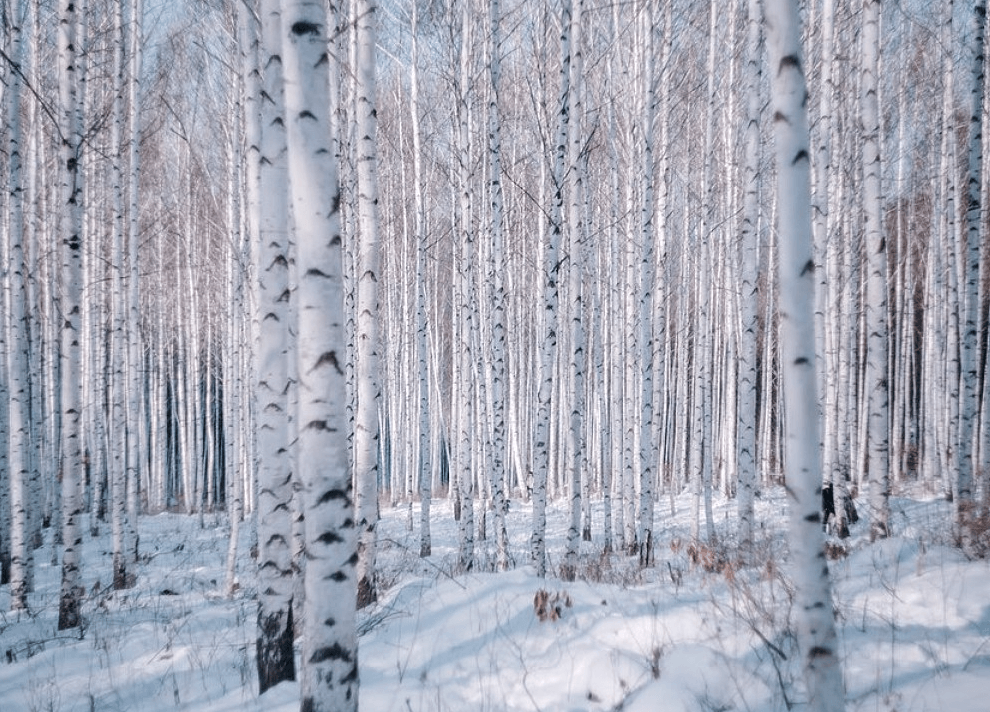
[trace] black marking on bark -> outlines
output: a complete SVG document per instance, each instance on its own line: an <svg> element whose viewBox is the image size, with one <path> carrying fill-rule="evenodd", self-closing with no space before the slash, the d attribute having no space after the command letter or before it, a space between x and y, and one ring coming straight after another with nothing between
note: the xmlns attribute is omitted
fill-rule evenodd
<svg viewBox="0 0 990 712"><path fill-rule="evenodd" d="M782 73L783 70L788 67L792 67L800 73L801 71L801 63L797 54L791 54L782 57L779 64L778 73Z"/></svg>
<svg viewBox="0 0 990 712"><path fill-rule="evenodd" d="M357 665L352 665L351 669L346 676L341 679L341 682L346 683L350 683L355 682L358 678L358 670ZM352 689L348 688L347 693L347 699L351 699L351 690Z"/></svg>
<svg viewBox="0 0 990 712"><path fill-rule="evenodd" d="M815 267L813 259L809 259L804 266L799 276L803 276L809 273L813 273L815 271Z"/></svg>
<svg viewBox="0 0 990 712"><path fill-rule="evenodd" d="M335 531L328 531L320 535L317 539L318 542L326 545L330 545L340 543L344 541Z"/></svg>
<svg viewBox="0 0 990 712"><path fill-rule="evenodd" d="M292 33L297 36L309 35L314 36L318 35L320 26L318 24L306 21L296 21L291 27Z"/></svg>
<svg viewBox="0 0 990 712"><path fill-rule="evenodd" d="M798 366L803 365L807 365L809 362L807 358L805 357L799 357L794 361L794 365Z"/></svg>
<svg viewBox="0 0 990 712"><path fill-rule="evenodd" d="M305 427L304 430L328 431L329 429L325 420L314 420L308 422Z"/></svg>
<svg viewBox="0 0 990 712"><path fill-rule="evenodd" d="M328 577L328 579L334 582L339 583L346 581L348 577L345 573L338 571Z"/></svg>
<svg viewBox="0 0 990 712"><path fill-rule="evenodd" d="M345 490L337 489L331 489L321 495L317 502L317 506L324 504L330 501L339 500L348 501L348 495Z"/></svg>
<svg viewBox="0 0 990 712"><path fill-rule="evenodd" d="M311 268L306 271L305 276L310 277L308 276L318 277L329 278L329 276L321 270L317 268Z"/></svg>
<svg viewBox="0 0 990 712"><path fill-rule="evenodd" d="M320 663L335 660L341 660L352 663L353 659L351 652L346 649L338 643L334 643L333 645L319 648L314 650L309 660L310 663Z"/></svg>
<svg viewBox="0 0 990 712"><path fill-rule="evenodd" d="M316 120L316 116L312 112L308 110L303 110L299 115L299 119L309 119Z"/></svg>
<svg viewBox="0 0 990 712"><path fill-rule="evenodd" d="M811 659L830 656L833 654L831 649L820 646L814 646L809 650L808 657Z"/></svg>
<svg viewBox="0 0 990 712"><path fill-rule="evenodd" d="M784 113L780 111L776 111L774 114L773 119L774 122L780 122L789 123L787 117Z"/></svg>
<svg viewBox="0 0 990 712"><path fill-rule="evenodd" d="M802 160L808 161L809 157L808 153L805 149L801 149L796 155L792 162L792 165L796 165Z"/></svg>
<svg viewBox="0 0 990 712"><path fill-rule="evenodd" d="M821 515L817 512L813 513L805 516L805 521L812 523L819 523L821 520Z"/></svg>
<svg viewBox="0 0 990 712"><path fill-rule="evenodd" d="M333 365L338 374L343 375L343 371L340 367L335 351L328 351L321 355L311 370L315 370L327 364Z"/></svg>

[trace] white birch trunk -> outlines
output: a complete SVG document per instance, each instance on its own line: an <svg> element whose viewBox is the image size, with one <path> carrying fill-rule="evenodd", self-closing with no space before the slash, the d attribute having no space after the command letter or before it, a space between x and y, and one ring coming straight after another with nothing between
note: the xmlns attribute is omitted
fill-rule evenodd
<svg viewBox="0 0 990 712"><path fill-rule="evenodd" d="M814 273L810 187L809 138L806 109L807 96L800 49L797 1L793 0L767 0L766 22L772 82L779 216L779 257L781 344L785 418L785 467L790 503L790 558L795 591L796 628L809 709L815 712L838 712L844 709L844 691L838 653L828 570L824 557L820 510L821 472L819 448L820 418L816 396L814 310Z"/></svg>
<svg viewBox="0 0 990 712"><path fill-rule="evenodd" d="M570 38L571 1L563 0L561 9L560 32L561 61L559 94L556 109L557 126L552 147L553 155L552 193L550 204L548 240L544 250L542 274L542 333L539 361L538 401L535 429L533 460L533 529L531 541L533 562L538 576L544 577L546 573L546 505L550 455L550 440L552 419L553 367L556 359L559 289L560 273L558 259L562 229L564 165L567 153L567 135L570 106L569 84L571 55Z"/></svg>
<svg viewBox="0 0 990 712"><path fill-rule="evenodd" d="M866 0L862 36L863 63L861 85L861 116L863 132L863 151L864 171L863 178L865 229L864 237L867 260L866 309L865 313L867 341L865 385L867 409L867 469L870 481L871 540L889 536L889 387L888 383L887 254L882 217L882 203L880 163L880 124L878 94L880 1Z"/></svg>
<svg viewBox="0 0 990 712"><path fill-rule="evenodd" d="M22 78L25 50L22 2L13 0L10 9L10 56L17 66L8 73L5 93L8 160L8 238L9 264L7 269L6 300L10 311L7 342L9 349L9 405L7 424L7 441L0 446L9 451L5 474L9 479L9 520L5 511L0 527L8 524L10 529L0 528L0 537L9 537L9 560L2 563L5 573L9 564L10 601L12 610L27 609L27 595L33 588L34 559L30 520L31 502L31 452L28 333L29 325L26 311L27 287L25 279L24 240L24 222L25 192L22 185L23 139L21 112ZM1 319L0 328L5 328Z"/></svg>
<svg viewBox="0 0 990 712"><path fill-rule="evenodd" d="M81 485L83 473L80 422L82 399L81 369L82 365L81 327L82 257L81 150L81 104L77 89L77 26L80 8L71 0L60 0L58 5L59 107L59 125L62 138L60 150L60 206L59 237L61 243L63 285L61 301L61 472L62 476L61 499L63 545L58 630L80 626L81 577L79 570L82 542L78 519L82 513Z"/></svg>
<svg viewBox="0 0 990 712"><path fill-rule="evenodd" d="M380 314L378 289L379 267L376 84L375 77L376 25L376 0L355 0L356 25L353 40L356 44L355 120L357 125L358 271L357 282L356 365L356 404L354 434L354 475L357 486L356 508L358 533L358 608L362 608L377 600L375 584L376 526L378 518L379 432L381 392L379 320Z"/></svg>
<svg viewBox="0 0 990 712"><path fill-rule="evenodd" d="M971 543L970 520L973 516L974 478L976 474L974 459L976 425L979 414L979 403L980 301L979 287L982 228L982 134L984 110L984 79L985 55L984 44L987 16L987 0L976 0L973 4L973 18L970 119L969 123L965 210L965 244L962 259L963 266L959 388L960 392L958 437L954 444L956 453L956 489L954 503L957 536L964 548Z"/></svg>
<svg viewBox="0 0 990 712"><path fill-rule="evenodd" d="M581 535L581 490L582 468L586 446L584 430L586 354L582 274L584 267L583 245L584 237L584 189L581 156L583 136L581 128L583 105L583 58L581 44L581 28L583 20L583 0L575 0L572 7L570 30L571 55L569 88L570 94L567 132L568 196L567 224L569 241L568 278L568 297L570 301L570 367L571 383L569 429L570 446L568 456L570 519L566 539L565 557L561 570L561 577L566 580L575 580Z"/></svg>
<svg viewBox="0 0 990 712"><path fill-rule="evenodd" d="M746 89L746 127L744 132L743 207L741 238L741 293L739 301L741 312L741 336L739 348L738 381L737 463L738 469L737 502L740 529L740 540L744 553L751 546L754 528L754 503L757 486L756 457L758 328L758 285L760 129L761 102L760 91L762 60L762 14L760 0L748 0L746 51L744 78Z"/></svg>
<svg viewBox="0 0 990 712"><path fill-rule="evenodd" d="M140 230L139 190L141 167L140 137L141 131L141 75L143 67L143 0L131 0L130 33L130 73L128 89L130 110L128 144L128 218L127 241L128 258L127 301L128 317L127 321L128 339L127 374L128 392L127 413L128 431L127 454L127 553L130 561L136 562L139 554L139 543L136 528L139 509L140 484L143 471L139 462L147 447L143 437L145 431L141 408L143 388L142 375L145 371L141 335L140 270L139 254Z"/></svg>
<svg viewBox="0 0 990 712"><path fill-rule="evenodd" d="M507 452L506 439L506 303L504 281L505 264L503 227L504 211L501 177L501 130L498 104L501 67L500 0L488 0L489 90L488 117L489 167L489 194L491 231L490 286L492 304L491 327L491 359L492 445L490 478L495 522L497 569L503 571L509 567L508 538L505 518L507 503L505 488Z"/></svg>
<svg viewBox="0 0 990 712"><path fill-rule="evenodd" d="M640 208L641 274L639 311L640 380L641 384L639 469L640 485L637 539L640 565L647 566L653 562L654 488L656 453L654 434L654 373L660 364L653 359L656 351L655 340L661 336L654 323L654 291L656 287L656 266L655 245L657 234L655 223L663 217L655 212L654 129L656 117L656 46L660 41L655 6L651 4L642 14L639 46L643 62L640 79L642 88L642 195Z"/></svg>
<svg viewBox="0 0 990 712"><path fill-rule="evenodd" d="M282 20L279 0L261 0L262 49L264 60L263 87L259 109L261 113L260 179L259 270L258 306L260 317L260 349L258 361L258 493L259 593L257 659L260 693L283 681L295 679L292 608L293 586L291 513L292 489L289 375L290 286L289 281L289 216L287 186L288 173L282 66Z"/></svg>
<svg viewBox="0 0 990 712"><path fill-rule="evenodd" d="M110 474L110 492L113 551L113 588L118 590L126 588L128 579L125 538L126 502L126 467L125 462L127 437L126 412L127 396L125 390L125 309L122 279L124 268L124 208L123 173L121 150L124 116L124 28L122 3L114 3L113 56L113 113L111 126L112 196L113 218L112 222L111 289L112 334L111 349L112 379L110 383L111 405L109 440L111 445Z"/></svg>
<svg viewBox="0 0 990 712"><path fill-rule="evenodd" d="M410 77L410 105L413 147L413 172L415 213L416 287L416 349L418 369L418 450L417 467L420 502L420 556L425 557L432 555L432 546L430 526L430 506L432 494L431 442L429 385L427 315L425 287L426 281L426 212L423 195L422 136L420 126L418 36L418 4L413 2L412 11Z"/></svg>
<svg viewBox="0 0 990 712"><path fill-rule="evenodd" d="M338 175L331 143L329 104L331 62L327 52L327 13L323 3L311 0L284 0L283 42L289 167L297 253L299 416L298 467L303 488L306 546L305 617L303 622L301 712L358 710L358 653L355 615L357 542L353 515L352 480L349 470L346 439L344 363L344 311Z"/></svg>

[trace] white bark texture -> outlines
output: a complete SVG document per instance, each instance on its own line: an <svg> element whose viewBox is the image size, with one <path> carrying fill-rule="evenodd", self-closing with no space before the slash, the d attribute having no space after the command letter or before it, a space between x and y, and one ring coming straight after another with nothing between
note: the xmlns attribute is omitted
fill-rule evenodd
<svg viewBox="0 0 990 712"><path fill-rule="evenodd" d="M867 436L866 465L870 483L870 539L883 538L889 535L889 386L888 382L887 253L882 217L879 99L878 94L880 1L867 0L865 4L862 37L863 62L861 88L861 117L863 133L863 191L867 269L865 326L867 334L865 372Z"/></svg>
<svg viewBox="0 0 990 712"><path fill-rule="evenodd" d="M128 186L127 267L128 271L126 300L128 313L127 324L128 339L127 372L127 413L128 431L126 464L127 508L127 556L132 563L137 561L139 547L136 526L139 504L138 498L142 473L139 461L146 448L142 448L144 429L141 417L143 358L141 323L139 243L140 239L140 223L139 190L141 167L140 141L141 137L141 74L143 66L143 0L131 0L130 29L129 83Z"/></svg>
<svg viewBox="0 0 990 712"><path fill-rule="evenodd" d="M27 594L32 590L34 557L30 533L31 442L30 433L29 372L24 247L24 192L22 184L22 146L21 97L23 84L21 74L25 55L21 0L13 0L10 7L10 55L18 66L7 74L8 85L4 97L7 111L8 153L8 244L9 254L7 300L9 310L8 355L9 362L8 441L0 445L9 447L6 474L9 479L9 520L0 523L0 538L9 535L11 609L27 609ZM10 530L1 528L9 522Z"/></svg>
<svg viewBox="0 0 990 712"><path fill-rule="evenodd" d="M358 652L355 613L357 586L355 566L358 557L353 507L353 489L346 438L344 360L344 310L338 174L331 141L329 107L330 85L330 60L327 50L327 11L322 0L284 0L282 33L285 64L285 88L290 182L297 251L299 417L297 466L303 491L306 547L305 598L301 659L301 712L356 712L358 701Z"/></svg>
<svg viewBox="0 0 990 712"><path fill-rule="evenodd" d="M960 336L959 427L956 448L957 483L954 502L957 532L964 546L968 543L973 504L974 477L976 473L974 458L976 425L979 414L979 387L980 379L978 370L980 347L980 268L982 200L982 135L984 108L985 39L987 14L987 0L975 0L973 14L970 118L969 122L965 209L965 245L962 257L963 265L962 299L963 313Z"/></svg>
<svg viewBox="0 0 990 712"><path fill-rule="evenodd" d="M292 620L293 578L291 542L292 478L290 417L288 392L291 386L289 378L289 219L287 185L288 172L285 123L281 36L282 21L279 0L261 0L261 16L263 71L263 89L259 108L261 113L259 264L258 308L260 315L260 350L258 360L258 492L259 596L257 661L261 693L285 680L295 679Z"/></svg>
<svg viewBox="0 0 990 712"><path fill-rule="evenodd" d="M542 272L543 290L542 338L539 359L538 399L533 457L533 509L532 556L537 575L543 577L546 573L546 509L548 474L550 466L551 405L553 389L553 366L556 356L560 273L558 259L562 228L564 165L567 153L567 137L570 108L570 93L569 88L571 53L570 34L571 1L563 0L561 11L561 62L559 96L556 108L557 125L553 147L553 192L550 209L548 242L545 247Z"/></svg>
<svg viewBox="0 0 990 712"><path fill-rule="evenodd" d="M58 630L80 626L81 577L79 570L82 541L78 519L82 513L81 487L83 464L81 445L80 415L82 404L81 378L82 358L81 300L82 286L82 226L83 216L81 200L81 105L77 90L77 28L79 7L71 0L60 0L58 5L59 117L61 140L59 159L60 203L59 238L61 242L63 288L61 296L61 409L62 535L63 545Z"/></svg>
<svg viewBox="0 0 990 712"><path fill-rule="evenodd" d="M844 694L834 621L828 569L824 554L820 512L821 470L819 447L820 419L816 397L814 310L814 271L811 214L809 139L806 109L807 97L800 47L797 0L768 0L765 10L771 75L776 149L779 245L781 360L783 374L786 483L790 499L790 563L795 589L796 625L809 710L816 712L839 712L844 709Z"/></svg>
<svg viewBox="0 0 990 712"><path fill-rule="evenodd" d="M354 431L354 461L357 490L358 561L358 607L363 608L377 599L374 581L376 550L376 526L378 518L379 438L381 382L379 324L380 316L378 287L380 255L378 220L377 132L375 65L377 8L376 0L354 0L356 19L355 37L357 59L355 97L356 104L357 144L358 253L356 343L356 405Z"/></svg>
<svg viewBox="0 0 990 712"><path fill-rule="evenodd" d="M585 457L585 429L584 425L586 357L582 273L584 267L583 174L581 163L582 137L582 79L583 67L581 41L581 28L583 20L583 0L575 0L571 10L570 106L567 131L567 186L568 194L567 225L569 241L568 278L568 297L570 301L570 389L569 445L567 470L569 477L568 495L570 504L570 519L566 539L565 557L561 572L562 579L571 580L575 579L580 542L582 461Z"/></svg>
<svg viewBox="0 0 990 712"><path fill-rule="evenodd" d="M760 122L761 106L760 88L762 37L761 25L762 15L760 0L748 0L748 10L744 80L746 88L746 127L744 132L743 201L740 289L741 333L739 352L737 445L738 469L737 501L741 543L744 551L748 549L753 537L755 509L754 504L757 485L756 458L758 327L758 283Z"/></svg>
<svg viewBox="0 0 990 712"><path fill-rule="evenodd" d="M499 97L501 50L500 17L500 0L490 0L488 6L489 79L488 124L489 159L489 198L491 209L491 246L489 287L492 302L491 317L491 398L492 406L490 476L495 523L497 568L503 571L509 567L508 540L505 517L507 503L506 496L506 465L508 453L506 443L507 379L506 356L506 301L504 280L505 264L504 231L503 227L504 207L501 177L501 131L498 101Z"/></svg>

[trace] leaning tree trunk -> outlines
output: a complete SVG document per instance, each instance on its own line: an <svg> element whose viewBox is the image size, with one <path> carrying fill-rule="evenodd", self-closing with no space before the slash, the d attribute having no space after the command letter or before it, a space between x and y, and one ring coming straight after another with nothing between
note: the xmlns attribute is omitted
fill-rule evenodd
<svg viewBox="0 0 990 712"><path fill-rule="evenodd" d="M769 0L765 11L771 72L776 150L778 204L781 356L784 396L785 463L789 497L790 558L795 588L796 626L809 709L815 712L839 712L844 709L844 694L822 530L820 524L821 465L819 447L820 419L816 394L814 308L814 271L811 214L809 139L806 108L807 96L800 47L797 0Z"/></svg>
<svg viewBox="0 0 990 712"><path fill-rule="evenodd" d="M353 491L345 429L344 310L338 175L331 143L327 41L327 15L324 4L303 0L284 0L283 42L289 169L298 263L298 316L299 432L297 465L303 490L306 547L305 598L302 644L301 711L310 712L358 710L358 655L355 607L357 592L356 570L357 548L352 496Z"/></svg>

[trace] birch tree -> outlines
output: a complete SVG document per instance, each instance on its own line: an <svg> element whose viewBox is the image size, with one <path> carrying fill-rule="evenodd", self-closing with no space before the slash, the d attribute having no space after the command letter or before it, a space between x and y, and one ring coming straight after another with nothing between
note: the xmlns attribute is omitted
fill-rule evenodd
<svg viewBox="0 0 990 712"><path fill-rule="evenodd" d="M430 503L432 495L430 460L430 414L427 323L426 286L426 211L423 193L422 156L422 136L420 126L418 28L418 3L413 0L411 14L410 107L413 147L413 168L415 260L416 348L418 372L418 446L417 473L420 502L420 556L426 557L432 554L432 544L430 532Z"/></svg>
<svg viewBox="0 0 990 712"><path fill-rule="evenodd" d="M491 324L492 341L491 356L492 445L489 459L493 509L495 514L497 565L499 570L506 570L509 564L508 549L508 536L505 519L507 503L505 490L507 453L506 440L506 317L504 235L504 203L502 187L501 144L501 127L498 103L501 71L500 0L488 0L489 99L488 104L489 200L491 211L491 251L489 276L488 280L492 305Z"/></svg>
<svg viewBox="0 0 990 712"><path fill-rule="evenodd" d="M867 265L865 329L867 334L864 386L866 390L867 445L866 460L870 483L870 539L885 538L889 533L889 411L887 303L887 248L882 224L879 105L878 94L880 1L867 0L864 5L865 11L861 41L863 62L860 93L863 142L864 235Z"/></svg>
<svg viewBox="0 0 990 712"><path fill-rule="evenodd" d="M970 118L968 128L968 143L965 206L965 243L963 256L962 305L959 388L960 392L958 440L955 444L957 474L954 498L957 536L965 547L969 544L975 472L974 459L976 426L979 415L979 391L980 375L978 371L980 347L980 258L982 230L982 132L984 112L985 56L984 48L987 17L987 0L976 0L973 4L972 43L971 51Z"/></svg>
<svg viewBox="0 0 990 712"><path fill-rule="evenodd" d="M821 468L819 449L820 418L816 396L814 313L814 270L811 216L809 137L806 109L807 97L800 43L797 0L766 0L766 22L772 86L778 206L781 348L785 417L785 464L789 498L790 564L794 580L797 636L802 658L802 670L808 696L808 709L817 712L838 712L844 708L844 691L838 653L829 578L820 523Z"/></svg>
<svg viewBox="0 0 990 712"><path fill-rule="evenodd" d="M355 479L357 485L358 566L358 609L375 601L377 597L374 581L378 510L380 377L379 354L380 344L378 323L380 318L378 289L379 263L377 154L376 150L377 130L375 64L377 8L376 0L355 0L356 27L353 38L357 45L356 90L357 153L358 249L356 361L358 371L356 376L357 398L354 433Z"/></svg>
<svg viewBox="0 0 990 712"><path fill-rule="evenodd" d="M141 329L141 306L139 246L140 238L140 197L139 190L141 170L141 110L142 106L141 75L143 68L143 0L130 0L129 68L128 93L129 112L127 144L128 152L128 178L127 193L128 211L127 234L128 271L126 300L127 308L127 411L128 433L126 467L128 556L133 563L137 561L139 544L136 529L139 504L139 484L143 473L139 462L146 448L142 448L144 428L141 417L143 358L143 349Z"/></svg>
<svg viewBox="0 0 990 712"><path fill-rule="evenodd" d="M311 0L284 0L283 49L285 56L285 88L290 180L298 262L298 317L299 431L298 464L303 491L307 564L305 574L306 601L302 650L301 711L310 712L358 710L358 653L355 615L357 547L345 426L344 337L343 288L338 179L331 142L329 110L330 59L327 50L327 12L323 3Z"/></svg>
<svg viewBox="0 0 990 712"><path fill-rule="evenodd" d="M554 380L553 367L556 358L560 267L558 258L563 229L562 224L565 170L570 109L571 15L571 0L562 0L560 21L560 46L561 56L559 92L555 107L557 124L552 144L553 162L548 238L542 262L542 333L539 361L538 400L533 453L533 529L531 541L533 562L538 576L543 577L546 572L546 512L547 482L550 460L551 406Z"/></svg>
<svg viewBox="0 0 990 712"><path fill-rule="evenodd" d="M290 417L288 392L291 387L289 373L290 288L289 283L289 211L286 184L288 174L282 52L282 10L278 0L263 0L260 5L263 61L263 84L259 108L261 113L260 188L260 215L258 255L258 295L260 351L257 364L258 430L258 491L259 593L257 659L260 693L285 680L295 680L292 607L293 579L291 542L292 478Z"/></svg>
<svg viewBox="0 0 990 712"><path fill-rule="evenodd" d="M61 333L61 458L62 538L63 542L58 630L80 626L81 579L79 570L82 542L81 531L78 520L82 513L81 487L83 470L80 424L82 397L81 373L82 359L81 299L82 283L82 228L83 214L81 200L81 104L77 89L77 27L80 12L86 11L71 0L58 0L59 113L60 153L59 190L59 237L61 241L61 267L64 281L60 303Z"/></svg>
<svg viewBox="0 0 990 712"><path fill-rule="evenodd" d="M741 335L739 351L738 438L738 475L737 502L740 525L740 539L744 552L752 542L754 526L754 502L757 485L756 458L757 386L758 373L757 369L758 259L760 124L761 107L760 84L762 61L762 13L760 0L748 0L744 79L746 87L746 125L744 133L744 160L743 173L744 191L741 242Z"/></svg>
<svg viewBox="0 0 990 712"><path fill-rule="evenodd" d="M565 559L561 571L562 579L573 580L576 574L577 558L581 537L581 496L582 462L585 457L584 415L585 407L585 379L586 359L582 273L584 266L583 173L581 165L582 139L582 119L583 63L581 31L583 19L583 0L575 0L572 4L570 18L570 34L571 52L569 89L570 93L567 132L567 188L568 192L567 225L569 242L568 273L568 297L570 301L570 374L571 378L570 413L568 426L570 443L568 464L569 484L570 519L566 539Z"/></svg>
<svg viewBox="0 0 990 712"><path fill-rule="evenodd" d="M10 8L10 56L13 62L7 74L7 87L5 91L8 169L8 246L9 254L7 300L9 307L9 401L7 442L2 445L8 448L7 470L10 514L9 529L0 529L0 537L9 538L9 575L11 606L14 610L27 608L27 595L33 588L34 561L30 522L31 498L31 451L28 334L24 249L24 206L25 194L22 183L22 149L23 137L21 117L22 73L25 55L23 23L24 14L20 0L12 0Z"/></svg>

